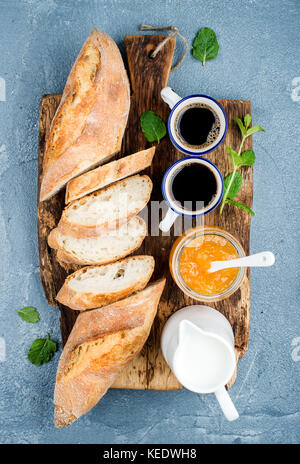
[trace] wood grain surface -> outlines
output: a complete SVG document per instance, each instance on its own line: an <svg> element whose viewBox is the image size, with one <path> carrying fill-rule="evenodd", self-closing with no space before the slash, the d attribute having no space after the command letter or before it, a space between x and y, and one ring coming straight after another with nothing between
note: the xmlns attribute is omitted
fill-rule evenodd
<svg viewBox="0 0 300 464"><path fill-rule="evenodd" d="M170 314L187 305L199 303L184 295L172 280L168 266L169 252L175 239L172 231L169 236L147 236L138 253L154 255L156 266L152 280L165 275L167 282L148 341L141 352L122 373L113 386L123 388L165 390L174 390L182 388L164 361L160 348L160 338L162 329ZM155 59L149 57L152 50L164 39L163 35L125 36L125 44L132 90L130 115L119 157L150 147L140 129L139 118L143 111L151 109L161 116L166 122L170 110L160 97L160 90L167 85L175 44L174 37L169 41ZM47 246L47 237L50 231L58 223L64 204L64 190L49 200L38 204L38 224L41 278L47 300L50 305L58 306L61 312L61 323L62 343L65 343L78 314L79 313L59 304L55 298L67 275L76 270L80 266L60 264L56 258L56 252ZM210 304L226 316L233 328L235 336L235 346L238 359L244 355L248 348L250 312L250 273L248 269L244 283L231 297L222 301ZM216 164L224 176L233 169L225 148L226 144L237 149L240 142L239 130L233 120L234 115L241 117L251 112L251 105L249 101L219 100L226 112L229 124L225 142L216 150L205 157ZM226 204L222 217L217 209L205 217L205 224L218 226L225 229L238 238L247 253L249 252L250 228L250 217L245 212ZM183 156L173 146L166 136L157 147L152 166L146 171L152 179L154 185L151 201L162 201L161 183L164 172L171 164ZM61 95L44 95L41 100L39 146L39 187L41 178L45 141L49 132L50 124L60 100ZM253 181L252 167L242 167L244 183L238 198L248 206L252 207ZM252 136L246 140L244 149L252 149ZM230 387L235 379L235 375L227 386Z"/></svg>

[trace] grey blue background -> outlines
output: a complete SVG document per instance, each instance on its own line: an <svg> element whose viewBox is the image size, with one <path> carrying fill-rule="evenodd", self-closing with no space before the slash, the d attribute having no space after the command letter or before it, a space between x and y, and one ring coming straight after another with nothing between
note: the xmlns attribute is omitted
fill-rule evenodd
<svg viewBox="0 0 300 464"><path fill-rule="evenodd" d="M299 207L299 111L300 107L299 24L300 2L296 0L171 0L167 1L157 0L0 0L0 77L6 81L6 101L0 101L0 337L6 348L6 357L2 352L0 364L0 443L297 443L300 438L299 369L300 350L299 299L297 295ZM39 276L36 216L36 194L39 104L42 93L61 93L73 62L83 42L94 26L111 35L121 47L124 34L137 34L140 23L156 25L176 25L191 45L197 30L207 25L215 30L220 44L219 56L204 67L189 54L181 68L170 75L170 85L182 95L199 92L219 98L251 100L254 123L263 125L266 134L254 134L254 146L257 158L254 170L254 208L256 215L252 221L251 238L252 253L268 249L275 251L277 261L273 268L252 270L250 347L248 352L239 364L238 377L230 393L242 417L231 424L224 419L213 396L199 396L188 391L170 392L111 390L91 412L65 430L55 430L53 426L53 388L59 352L49 364L37 368L28 362L27 352L31 342L49 331L54 339L60 340L58 310L46 304ZM17 316L16 309L31 304L40 310L41 320L38 324L26 324ZM183 50L181 42L177 44L178 57Z"/></svg>

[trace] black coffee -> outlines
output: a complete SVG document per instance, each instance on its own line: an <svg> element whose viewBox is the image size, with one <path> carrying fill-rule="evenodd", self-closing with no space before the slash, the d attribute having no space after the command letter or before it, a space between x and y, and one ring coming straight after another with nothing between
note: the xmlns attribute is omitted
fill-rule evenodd
<svg viewBox="0 0 300 464"><path fill-rule="evenodd" d="M212 144L218 136L220 131L220 122L218 117L214 111L206 105L200 103L198 104L192 104L188 106L177 116L176 125L177 134L184 144L190 145L195 148L197 147L201 148Z"/></svg>
<svg viewBox="0 0 300 464"><path fill-rule="evenodd" d="M172 181L171 188L172 195L175 201L179 203L183 207L191 211L195 211L204 207L211 203L215 196L217 191L217 182L214 174L209 168L202 164L196 163L192 163L184 166L182 168L174 177ZM198 202L203 202L202 204Z"/></svg>

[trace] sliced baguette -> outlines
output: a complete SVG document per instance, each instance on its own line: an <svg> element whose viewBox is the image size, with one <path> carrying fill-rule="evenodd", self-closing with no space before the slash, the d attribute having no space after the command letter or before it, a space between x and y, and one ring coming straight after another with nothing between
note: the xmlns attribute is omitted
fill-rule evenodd
<svg viewBox="0 0 300 464"><path fill-rule="evenodd" d="M57 428L62 428L69 425L91 409L104 395L125 366L139 353L147 339L157 310L158 305L165 283L165 279L161 279L134 295L103 308L81 313L78 317L61 355L58 367L54 397L55 410L54 417L54 423Z"/></svg>
<svg viewBox="0 0 300 464"><path fill-rule="evenodd" d="M114 263L100 266L91 266L82 268L68 276L56 297L59 302L75 310L83 310L97 308L114 302L144 288L150 279L154 269L154 260L152 256L133 256Z"/></svg>
<svg viewBox="0 0 300 464"><path fill-rule="evenodd" d="M116 228L127 222L141 211L146 205L150 198L152 187L151 179L147 176L135 175L119 181L112 185L85 196L69 204L64 210L60 221L58 227L59 232L64 235L69 235L78 238L96 237Z"/></svg>
<svg viewBox="0 0 300 464"><path fill-rule="evenodd" d="M64 186L69 180L106 161L119 151L127 121L130 104L130 91L128 78L120 52L115 42L108 36L98 30L94 29L86 40L71 70L59 105L51 124L50 131L46 146L40 195L40 201L48 199Z"/></svg>
<svg viewBox="0 0 300 464"><path fill-rule="evenodd" d="M71 180L67 185L66 192L66 196L65 200L66 204L113 183L120 180L137 173L145 169L151 165L155 151L155 147L138 152L115 161L108 163Z"/></svg>
<svg viewBox="0 0 300 464"><path fill-rule="evenodd" d="M118 260L130 254L141 246L146 234L146 225L144 220L140 216L135 216L128 222L115 230L94 238L85 238L79 239L61 234L57 228L52 230L48 237L48 243L50 247L58 250L57 255L58 260L67 263L71 263L84 265L107 264Z"/></svg>

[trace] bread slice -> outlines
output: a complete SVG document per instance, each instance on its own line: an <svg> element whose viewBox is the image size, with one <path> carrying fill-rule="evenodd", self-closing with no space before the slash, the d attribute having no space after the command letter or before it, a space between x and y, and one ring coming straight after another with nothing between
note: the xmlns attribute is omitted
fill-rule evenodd
<svg viewBox="0 0 300 464"><path fill-rule="evenodd" d="M118 260L128 255L141 246L143 240L146 234L146 225L144 220L140 216L135 216L127 223L116 229L98 237L92 238L85 238L79 239L61 234L57 228L52 230L48 237L48 243L50 247L58 250L57 256L58 260L64 262L84 265L107 264Z"/></svg>
<svg viewBox="0 0 300 464"><path fill-rule="evenodd" d="M83 310L97 308L109 304L127 296L136 291L143 289L147 284L150 279L154 269L154 258L151 256L133 256L114 263L100 266L91 266L82 268L68 276L56 297L59 302L75 310Z"/></svg>
<svg viewBox="0 0 300 464"><path fill-rule="evenodd" d="M55 409L54 418L54 423L57 428L62 428L69 425L91 409L104 395L125 366L139 353L147 339L157 310L158 305L165 283L165 279L161 279L134 295L103 308L81 313L78 317L64 348L58 366L54 398Z"/></svg>
<svg viewBox="0 0 300 464"><path fill-rule="evenodd" d="M71 180L67 185L65 202L68 203L84 196L108 185L144 170L151 165L155 151L155 147L150 148L122 158L99 167Z"/></svg>
<svg viewBox="0 0 300 464"><path fill-rule="evenodd" d="M51 124L44 157L43 174L40 193L40 201L48 199L64 186L69 180L106 161L120 150L122 139L126 125L130 106L130 90L128 78L120 52L114 41L108 36L98 30L94 29L86 40L71 70L59 105Z"/></svg>
<svg viewBox="0 0 300 464"><path fill-rule="evenodd" d="M147 176L135 175L119 181L112 185L83 197L69 204L64 210L60 221L58 225L58 230L64 235L68 235L79 238L94 237L101 235L108 231L116 228L127 222L141 211L146 205L150 198L152 187L151 179Z"/></svg>

